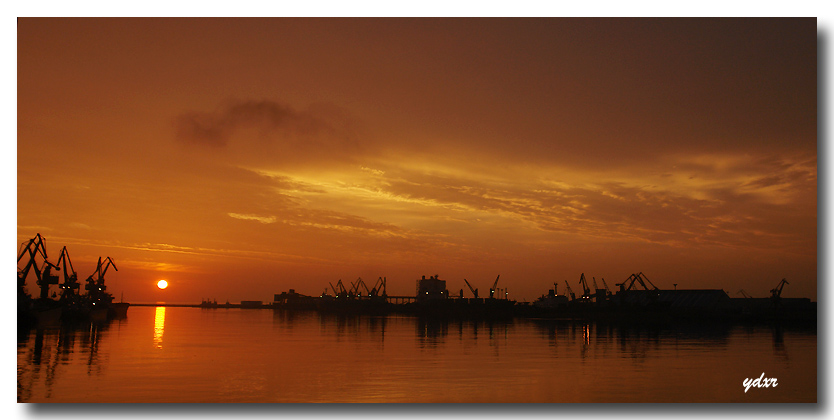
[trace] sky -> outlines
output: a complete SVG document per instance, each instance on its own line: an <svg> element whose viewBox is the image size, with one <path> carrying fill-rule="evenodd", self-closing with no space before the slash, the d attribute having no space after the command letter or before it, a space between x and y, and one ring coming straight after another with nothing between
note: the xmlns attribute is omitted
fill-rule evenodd
<svg viewBox="0 0 834 420"><path fill-rule="evenodd" d="M484 292L496 281L513 299L532 301L557 283L579 291L580 274L611 287L640 271L661 289L723 289L736 298L741 288L754 297L767 297L783 277L788 280L783 297L817 297L817 19L580 19L576 18L482 19L204 19L20 18L17 27L17 244L41 233L53 262L65 245L81 280L93 273L98 257L111 257L118 270L107 272L108 291L131 302L267 301L287 289L315 296L337 282L386 280L389 295L413 295L420 276L439 275L453 293L466 288L464 278ZM170 282L166 290L155 288L160 278Z"/></svg>

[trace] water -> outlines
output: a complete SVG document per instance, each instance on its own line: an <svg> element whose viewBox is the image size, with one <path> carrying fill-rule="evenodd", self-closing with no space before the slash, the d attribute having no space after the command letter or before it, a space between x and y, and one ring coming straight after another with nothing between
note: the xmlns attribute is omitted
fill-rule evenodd
<svg viewBox="0 0 834 420"><path fill-rule="evenodd" d="M127 319L98 326L34 329L18 335L18 402L768 402L817 402L817 328L728 326L715 328L675 327L619 327L575 322L516 319L510 322L430 321L405 316L370 317L267 310L131 307ZM743 380L759 378L763 372L767 378L777 378L777 387L743 389Z"/></svg>

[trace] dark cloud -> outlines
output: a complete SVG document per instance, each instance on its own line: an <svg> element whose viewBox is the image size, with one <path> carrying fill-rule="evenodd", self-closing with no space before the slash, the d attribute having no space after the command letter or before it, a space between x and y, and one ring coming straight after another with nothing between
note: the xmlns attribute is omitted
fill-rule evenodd
<svg viewBox="0 0 834 420"><path fill-rule="evenodd" d="M221 149L232 154L226 156L245 162L285 162L289 160L349 159L368 151L359 141L358 125L344 110L332 105L318 104L303 110L297 110L289 106L270 100L248 100L229 103L216 112L185 112L175 118L174 123L177 139L183 143Z"/></svg>

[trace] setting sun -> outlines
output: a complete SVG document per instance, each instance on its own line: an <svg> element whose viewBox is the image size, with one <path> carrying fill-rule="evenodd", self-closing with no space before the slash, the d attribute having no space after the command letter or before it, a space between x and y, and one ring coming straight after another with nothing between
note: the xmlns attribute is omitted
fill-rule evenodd
<svg viewBox="0 0 834 420"><path fill-rule="evenodd" d="M160 289L166 289L168 286L168 282L165 280L159 280L157 284L157 287Z"/></svg>

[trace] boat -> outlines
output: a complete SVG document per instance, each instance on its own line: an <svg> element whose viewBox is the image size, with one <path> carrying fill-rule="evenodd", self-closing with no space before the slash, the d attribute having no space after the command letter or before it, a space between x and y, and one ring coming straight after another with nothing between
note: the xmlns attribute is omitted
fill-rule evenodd
<svg viewBox="0 0 834 420"><path fill-rule="evenodd" d="M108 305L108 317L112 319L117 319L126 318L130 303L124 302L113 302Z"/></svg>

